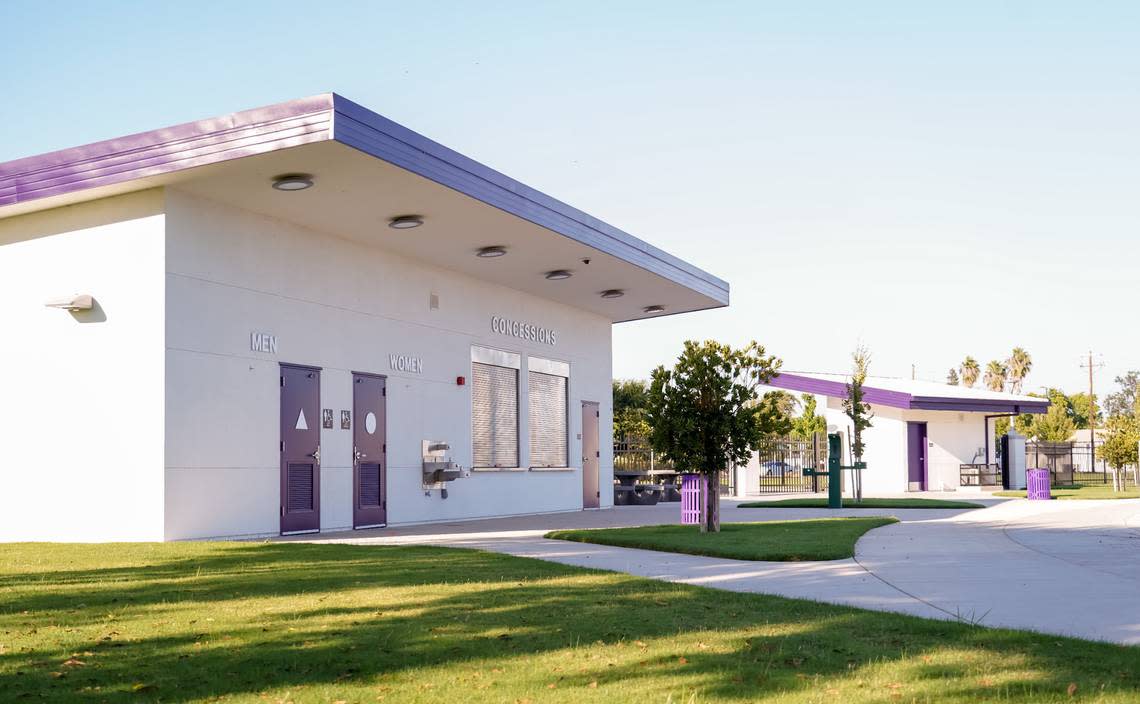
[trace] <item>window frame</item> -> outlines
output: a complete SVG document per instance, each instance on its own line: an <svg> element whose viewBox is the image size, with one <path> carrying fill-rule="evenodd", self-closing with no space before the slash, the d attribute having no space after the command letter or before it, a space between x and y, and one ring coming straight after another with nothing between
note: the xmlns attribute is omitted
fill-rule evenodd
<svg viewBox="0 0 1140 704"><path fill-rule="evenodd" d="M521 354L488 347L471 346L471 381L468 406L471 414L469 424L472 471L502 471L519 470L521 463L521 439L522 425L521 420L522 382L521 377L522 363ZM480 465L476 463L475 404L475 364L511 369L516 373L514 386L515 402L514 464ZM494 455L492 438L492 456Z"/></svg>
<svg viewBox="0 0 1140 704"><path fill-rule="evenodd" d="M527 432L529 444L528 466L532 470L556 470L573 468L570 459L572 450L570 412L570 395L571 365L567 362L532 356L528 356L527 362L528 380L527 408L528 412ZM534 397L530 387L530 373L534 373L561 378L564 384L564 402L562 412L565 453L560 464L540 465L535 463L534 443L532 437L535 419L530 405Z"/></svg>

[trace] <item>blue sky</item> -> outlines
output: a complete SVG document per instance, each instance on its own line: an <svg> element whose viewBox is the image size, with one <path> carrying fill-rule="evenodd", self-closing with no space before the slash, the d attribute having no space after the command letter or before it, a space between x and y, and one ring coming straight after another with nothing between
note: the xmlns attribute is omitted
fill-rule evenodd
<svg viewBox="0 0 1140 704"><path fill-rule="evenodd" d="M984 363L1022 344L1037 362L1026 389L1048 384L1076 391L1087 385L1079 356L1091 347L1104 355L1097 393L1110 388L1112 375L1140 366L1140 177L1140 3L962 2L951 3L839 2L312 3L0 2L0 120L0 161L321 92L335 91L670 251L731 282L733 302L729 309L615 327L614 375L636 377L673 358L685 338L758 339L795 370L842 371L859 340L872 348L874 373L939 379L967 353Z"/></svg>

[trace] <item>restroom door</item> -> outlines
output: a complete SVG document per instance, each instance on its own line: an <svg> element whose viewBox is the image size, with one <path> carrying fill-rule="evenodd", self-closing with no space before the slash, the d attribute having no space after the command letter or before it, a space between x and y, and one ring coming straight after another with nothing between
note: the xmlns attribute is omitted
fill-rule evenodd
<svg viewBox="0 0 1140 704"><path fill-rule="evenodd" d="M583 483L583 508L598 508L600 504L599 470L600 458L599 435L599 421L600 415L598 402L582 402L582 461Z"/></svg>
<svg viewBox="0 0 1140 704"><path fill-rule="evenodd" d="M353 373L353 404L356 421L353 432L354 458L353 528L379 527L386 524L386 378L369 374Z"/></svg>
<svg viewBox="0 0 1140 704"><path fill-rule="evenodd" d="M320 505L320 369L282 364L280 370L280 430L281 480L280 492L281 534L319 531L320 525L319 509Z"/></svg>
<svg viewBox="0 0 1140 704"><path fill-rule="evenodd" d="M923 422L907 422L908 450L908 491L925 491L927 487L927 424Z"/></svg>

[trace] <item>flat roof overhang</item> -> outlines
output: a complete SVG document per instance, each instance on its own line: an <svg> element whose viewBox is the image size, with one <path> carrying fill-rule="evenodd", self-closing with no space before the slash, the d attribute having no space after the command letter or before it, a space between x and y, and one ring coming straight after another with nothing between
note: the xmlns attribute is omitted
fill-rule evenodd
<svg viewBox="0 0 1140 704"><path fill-rule="evenodd" d="M728 283L639 239L399 125L336 94L325 94L82 146L0 164L0 218L156 187L167 187L275 217L606 316L615 323L659 316L643 312L646 306L661 305L671 314L726 306L730 300ZM295 172L314 174L315 186L304 191L282 192L270 187L274 176ZM410 231L387 228L389 218L406 214L421 215L426 224ZM509 255L495 259L478 259L476 249L492 245L507 246ZM573 278L548 282L542 274L553 269L572 269ZM624 289L624 297L603 300L599 294L608 289Z"/></svg>
<svg viewBox="0 0 1140 704"><path fill-rule="evenodd" d="M910 410L923 410L969 412L1032 414L1047 413L1050 404L1049 400L1029 401L1018 399L971 398L947 396L914 395L906 392L880 388L863 384L864 401L872 404ZM787 390L820 395L835 398L846 398L848 386L843 382L788 373L779 373L764 385Z"/></svg>

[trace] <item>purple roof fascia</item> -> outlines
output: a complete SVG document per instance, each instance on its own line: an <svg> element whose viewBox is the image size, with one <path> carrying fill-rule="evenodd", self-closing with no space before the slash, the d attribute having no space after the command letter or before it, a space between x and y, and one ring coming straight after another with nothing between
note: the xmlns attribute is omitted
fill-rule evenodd
<svg viewBox="0 0 1140 704"><path fill-rule="evenodd" d="M0 164L0 207L163 174L319 141L331 139L333 96L326 94L76 147Z"/></svg>
<svg viewBox="0 0 1140 704"><path fill-rule="evenodd" d="M1049 406L1049 400L1027 401L996 399L967 399L951 397L917 396L902 392L888 390L864 385L864 401L874 404L911 410L929 410L1004 413L1046 413ZM766 385L782 389L839 398L847 396L846 382L827 380L787 373L780 373L769 381Z"/></svg>
<svg viewBox="0 0 1140 704"><path fill-rule="evenodd" d="M419 134L334 93L334 138L340 142L593 248L631 263L702 294L725 306L729 301L729 285L724 281L627 233Z"/></svg>
<svg viewBox="0 0 1140 704"><path fill-rule="evenodd" d="M1016 413L1039 414L1046 413L1050 405L1049 400L1033 401L1022 401L994 399L965 399L949 397L914 397L911 404L912 409L1001 413Z"/></svg>
<svg viewBox="0 0 1140 704"><path fill-rule="evenodd" d="M703 295L721 306L729 304L728 283L635 237L502 174L340 96L330 93L77 147L0 164L0 207L164 174L311 143L334 140L653 273Z"/></svg>
<svg viewBox="0 0 1140 704"><path fill-rule="evenodd" d="M846 382L826 380L786 373L780 373L770 380L766 385L784 389L839 398L847 397ZM863 386L864 400L869 403L907 409L911 408L911 395L906 393L887 390L868 386Z"/></svg>

